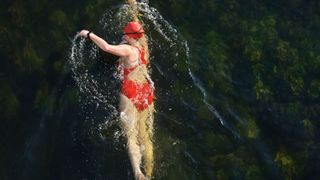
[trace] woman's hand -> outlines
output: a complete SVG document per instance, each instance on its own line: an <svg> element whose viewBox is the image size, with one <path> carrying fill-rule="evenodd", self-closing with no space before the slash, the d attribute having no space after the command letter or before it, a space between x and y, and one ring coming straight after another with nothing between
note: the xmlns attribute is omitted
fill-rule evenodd
<svg viewBox="0 0 320 180"><path fill-rule="evenodd" d="M87 38L87 34L90 32L87 30L81 30L79 34L81 36Z"/></svg>

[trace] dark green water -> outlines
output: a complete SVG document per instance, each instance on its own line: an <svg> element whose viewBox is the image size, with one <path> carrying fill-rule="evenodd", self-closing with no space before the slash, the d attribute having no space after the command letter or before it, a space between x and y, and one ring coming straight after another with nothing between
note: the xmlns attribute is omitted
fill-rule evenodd
<svg viewBox="0 0 320 180"><path fill-rule="evenodd" d="M170 38L175 39L175 46L158 32L151 20L143 16L151 41L152 60L151 64L152 78L156 86L155 144L156 166L155 179L320 179L320 154L319 135L320 119L320 21L319 2L311 0L279 1L241 1L229 0L221 1L209 0L205 1L171 0L169 1L149 1L149 5L157 10L164 18L160 23L168 22L178 32L173 32L168 28L164 28L164 32ZM1 116L0 137L0 179L132 179L131 169L124 143L124 139L116 133L119 129L116 122L110 121L117 118L111 107L116 107L118 98L109 98L116 95L118 81L113 77L115 57L99 52L96 61L88 62L90 72L101 82L109 82L109 84L98 86L100 91L107 96L108 105L97 104L89 93L82 93L77 85L69 60L72 41L77 31L83 28L93 29L110 42L119 42L119 34L106 31L115 27L104 27L99 23L106 12L116 12L124 2L110 0L106 2L98 0L86 1L48 1L44 0L24 1L1 1L0 15L0 108ZM94 48L88 43L87 48ZM107 120L108 127L103 126Z"/></svg>

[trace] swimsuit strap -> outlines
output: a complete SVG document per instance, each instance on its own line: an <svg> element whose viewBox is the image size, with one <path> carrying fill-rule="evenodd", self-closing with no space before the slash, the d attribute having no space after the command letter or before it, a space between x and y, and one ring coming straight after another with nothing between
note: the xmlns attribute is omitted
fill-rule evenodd
<svg viewBox="0 0 320 180"><path fill-rule="evenodd" d="M143 64L147 65L148 63L145 59L145 55L144 48L141 48L141 50L138 46L134 46L132 47L136 47L138 50L140 54L140 58L141 64Z"/></svg>
<svg viewBox="0 0 320 180"><path fill-rule="evenodd" d="M124 68L124 74L125 76L129 74L137 67L142 64L148 65L146 64L148 64L144 57L144 51L143 47L141 50L138 46L132 46L136 48L137 48L139 52L138 65L135 66L131 68Z"/></svg>
<svg viewBox="0 0 320 180"><path fill-rule="evenodd" d="M130 75L129 74L133 71L134 71L135 68L139 66L138 64L137 66L135 66L131 68L124 68L124 76Z"/></svg>
<svg viewBox="0 0 320 180"><path fill-rule="evenodd" d="M138 56L138 65L135 66L130 68L124 68L124 75L126 76L131 73L134 69L140 65L141 65L140 59ZM141 52L139 48L136 46L132 46L136 48L137 48L139 52L139 57L141 53Z"/></svg>

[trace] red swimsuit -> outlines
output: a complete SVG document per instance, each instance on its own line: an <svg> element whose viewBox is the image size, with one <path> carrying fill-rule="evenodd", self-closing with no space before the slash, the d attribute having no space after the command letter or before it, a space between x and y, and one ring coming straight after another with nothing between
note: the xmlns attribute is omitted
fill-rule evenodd
<svg viewBox="0 0 320 180"><path fill-rule="evenodd" d="M148 81L144 83L138 83L129 79L128 75L133 71L140 65L147 65L148 63L144 58L144 51L135 46L139 51L140 52L140 56L139 61L140 59L139 65L138 65L132 68L124 68L124 74L121 89L121 93L128 97L139 111L143 111L145 109L153 102L154 96L154 90L150 83Z"/></svg>

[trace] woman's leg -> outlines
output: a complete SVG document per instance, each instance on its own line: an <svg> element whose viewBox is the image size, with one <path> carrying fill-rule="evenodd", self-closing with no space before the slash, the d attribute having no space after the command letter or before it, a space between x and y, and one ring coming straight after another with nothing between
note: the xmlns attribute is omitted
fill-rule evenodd
<svg viewBox="0 0 320 180"><path fill-rule="evenodd" d="M122 127L124 131L127 138L127 142L128 152L134 175L135 175L135 179L144 179L144 175L142 173L140 168L141 162L141 153L137 138L138 138L138 132L137 123L138 119L137 114L138 113L136 109L130 100L125 96L121 94L120 97L120 116Z"/></svg>
<svg viewBox="0 0 320 180"><path fill-rule="evenodd" d="M139 113L139 118L138 122L139 126L139 134L138 134L140 145L141 151L143 155L145 174L146 172L147 177L151 178L153 170L154 163L153 150L153 120L154 106L152 103L147 109Z"/></svg>

